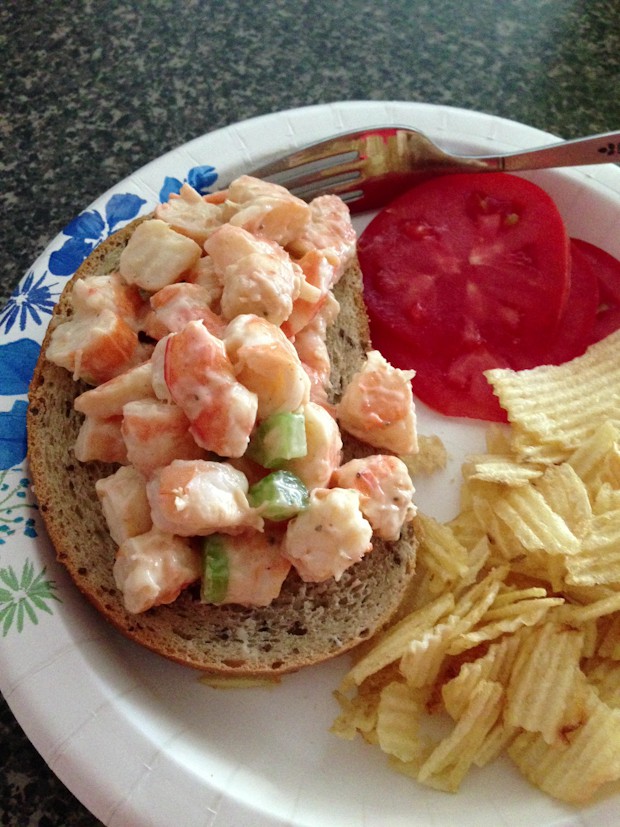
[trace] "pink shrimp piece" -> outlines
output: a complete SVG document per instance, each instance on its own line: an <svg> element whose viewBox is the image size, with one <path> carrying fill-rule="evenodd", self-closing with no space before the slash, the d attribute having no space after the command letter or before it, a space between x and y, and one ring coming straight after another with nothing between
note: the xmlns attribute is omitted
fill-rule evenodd
<svg viewBox="0 0 620 827"><path fill-rule="evenodd" d="M358 492L348 489L333 488L329 489L317 489L311 492L309 507L289 522L283 545L283 554L292 564L302 579L307 582L322 582L331 578L339 580L346 569L362 559L365 554L372 550L372 528L360 511L360 496Z"/></svg>
<svg viewBox="0 0 620 827"><path fill-rule="evenodd" d="M166 349L167 351L168 343L170 337L178 334L168 334L158 341L154 347L150 362L152 373L151 382L156 398L170 403L174 401L166 382L165 373Z"/></svg>
<svg viewBox="0 0 620 827"><path fill-rule="evenodd" d="M149 531L152 526L150 508L146 494L146 483L144 478L138 470L128 465L123 465L114 474L96 480L95 487L111 537L117 545L121 545L126 539L140 535Z"/></svg>
<svg viewBox="0 0 620 827"><path fill-rule="evenodd" d="M190 460L204 458L205 450L197 445L189 430L189 421L181 409L175 405L150 399L130 402L124 406L121 430L127 453L127 461L148 477L153 471L170 463L175 459Z"/></svg>
<svg viewBox="0 0 620 827"><path fill-rule="evenodd" d="M121 417L115 416L104 418L87 416L84 420L78 433L74 447L74 453L79 462L99 461L109 463L119 463L123 464L127 462L127 454L121 431Z"/></svg>
<svg viewBox="0 0 620 827"><path fill-rule="evenodd" d="M111 274L96 276L90 276L76 281L72 290L72 304L74 312L81 318L87 315L97 315L106 310L110 310L123 319L133 330L138 331L141 326L141 320L148 309L148 305L135 285L129 285L124 282L117 271Z"/></svg>
<svg viewBox="0 0 620 827"><path fill-rule="evenodd" d="M222 209L219 205L207 200L188 184L184 182L179 193L172 193L167 202L158 205L155 210L155 218L162 220L168 224L177 232L190 238L202 247L208 236L223 222Z"/></svg>
<svg viewBox="0 0 620 827"><path fill-rule="evenodd" d="M371 525L375 534L388 541L394 541L399 538L403 525L415 516L416 510L412 502L414 489L407 467L399 458L391 455L375 455L364 458L351 460L338 468L332 476L331 485L342 488L350 488L359 492L362 513Z"/></svg>
<svg viewBox="0 0 620 827"><path fill-rule="evenodd" d="M207 257L221 280L229 267L236 266L239 261L258 252L269 253L277 246L270 242L256 237L246 230L226 223L205 243L204 247Z"/></svg>
<svg viewBox="0 0 620 827"><path fill-rule="evenodd" d="M207 255L203 255L194 266L185 276L185 281L198 285L206 290L206 295L207 303L214 311L219 313L219 309L221 297L223 290L223 284L221 278L216 271L213 259Z"/></svg>
<svg viewBox="0 0 620 827"><path fill-rule="evenodd" d="M304 408L305 427L307 447L307 452L305 456L294 460L289 460L286 464L286 468L298 476L304 483L309 490L320 487L327 487L334 471L340 464L342 456L342 441L339 428L336 421L324 407L310 401Z"/></svg>
<svg viewBox="0 0 620 827"><path fill-rule="evenodd" d="M201 256L201 247L193 240L177 232L163 221L154 218L144 221L136 227L120 257L119 268L121 276L127 284L134 284L148 292L155 292L165 286L180 280L185 272L191 270Z"/></svg>
<svg viewBox="0 0 620 827"><path fill-rule="evenodd" d="M290 338L294 338L298 332L309 325L322 308L328 296L335 279L335 269L329 258L322 253L315 251L309 251L298 263L305 277L305 281L299 296L293 303L292 311L288 318L281 325L283 332Z"/></svg>
<svg viewBox="0 0 620 827"><path fill-rule="evenodd" d="M309 401L310 381L293 346L279 328L265 320L251 314L238 316L231 321L226 330L224 344L237 379L258 397L258 418L262 420L274 413L294 411Z"/></svg>
<svg viewBox="0 0 620 827"><path fill-rule="evenodd" d="M153 294L150 301L152 312L148 318L145 327L146 333L153 338L160 339L171 332L178 332L183 329L188 322L197 320L202 321L207 329L215 336L222 338L227 323L210 308L210 294L208 290L200 285L183 282L179 282L165 287Z"/></svg>
<svg viewBox="0 0 620 827"><path fill-rule="evenodd" d="M228 196L228 190L226 189L224 190L216 191L211 193L207 193L203 196L204 200L209 203L219 205L224 204Z"/></svg>
<svg viewBox="0 0 620 827"><path fill-rule="evenodd" d="M144 304L137 288L125 285L117 273L104 276L94 276L77 280L71 291L73 315L53 330L46 355L50 361L70 371L76 380L82 379L90 384L98 385L149 358L150 348L139 341L138 333L144 311Z"/></svg>
<svg viewBox="0 0 620 827"><path fill-rule="evenodd" d="M217 532L236 534L247 528L261 529L263 525L262 519L247 501L248 481L242 473L227 463L204 460L175 460L169 465L157 470L147 484L147 493L154 525L162 531L181 536L202 536Z"/></svg>
<svg viewBox="0 0 620 827"><path fill-rule="evenodd" d="M170 334L158 343L153 360L154 377L153 386L160 399L167 389L171 399L184 411L190 422L190 432L200 446L223 457L240 457L245 453L256 418L258 403L256 395L246 388L235 378L232 365L226 354L223 342L209 333L202 322L192 321L180 333Z"/></svg>
<svg viewBox="0 0 620 827"><path fill-rule="evenodd" d="M92 385L101 384L148 359L152 348L141 343L135 330L119 315L109 308L105 308L98 312L79 312L53 330L46 355L49 360L71 372L75 380L82 379Z"/></svg>
<svg viewBox="0 0 620 827"><path fill-rule="evenodd" d="M328 400L328 390L331 384L330 373L329 354L325 342L307 332L305 335L299 334L295 341L295 347L304 369L310 381L310 401L320 405L333 413L333 409Z"/></svg>
<svg viewBox="0 0 620 827"><path fill-rule="evenodd" d="M279 245L266 239L257 238L241 227L226 224L217 230L205 243L205 250L212 259L217 273L222 278L223 288L220 305L223 317L229 320L240 314L256 314L278 326L287 319L293 309L293 303L300 293L303 281L303 274L300 268Z"/></svg>
<svg viewBox="0 0 620 827"><path fill-rule="evenodd" d="M81 393L74 401L74 409L86 415L105 418L113 416L122 416L123 407L126 403L141 399L154 398L155 394L152 385L152 364L148 361L134 367L98 386Z"/></svg>
<svg viewBox="0 0 620 827"><path fill-rule="evenodd" d="M357 236L352 224L349 209L342 199L334 195L323 195L312 200L310 207L311 219L304 232L294 239L287 248L294 256L299 258L313 250L321 251L328 255L335 269L335 280L337 281L353 258L355 253Z"/></svg>
<svg viewBox="0 0 620 827"><path fill-rule="evenodd" d="M302 365L310 381L310 401L322 407L326 410L334 417L336 409L334 405L330 403L328 396L328 386L326 383L324 375L322 371L302 361Z"/></svg>
<svg viewBox="0 0 620 827"><path fill-rule="evenodd" d="M131 613L135 614L143 612L155 606L170 603L177 599L182 590L201 577L201 555L188 540L161 532L157 528L153 528L146 533L126 539L118 548L113 570L114 578L117 586L123 595L125 608Z"/></svg>
<svg viewBox="0 0 620 827"><path fill-rule="evenodd" d="M332 412L327 396L327 392L331 386L331 361L326 342L326 334L328 325L334 321L339 311L339 305L333 294L329 293L321 308L308 324L295 335L294 346L303 366L311 380L311 390L310 395L311 401L318 403Z"/></svg>
<svg viewBox="0 0 620 827"><path fill-rule="evenodd" d="M283 584L291 568L291 563L282 555L279 538L256 531L246 531L242 534L222 538L227 561L228 579L226 594L218 603L223 604L233 603L248 606L267 606L279 595Z"/></svg>
<svg viewBox="0 0 620 827"><path fill-rule="evenodd" d="M226 203L229 213L229 220L232 225L242 227L255 235L268 239L284 246L304 232L310 220L311 211L308 204L290 193L286 188L266 181L243 175L234 180L228 190Z"/></svg>
<svg viewBox="0 0 620 827"><path fill-rule="evenodd" d="M338 418L342 428L359 439L375 447L403 455L417 453L416 415L410 381L415 371L405 371L392 367L378 351L370 351L361 370L355 374L346 388L338 407Z"/></svg>

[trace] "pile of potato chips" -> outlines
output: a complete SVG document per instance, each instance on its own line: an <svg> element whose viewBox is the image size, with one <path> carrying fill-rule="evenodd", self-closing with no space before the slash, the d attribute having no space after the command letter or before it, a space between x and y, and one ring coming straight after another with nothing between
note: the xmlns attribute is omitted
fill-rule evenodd
<svg viewBox="0 0 620 827"><path fill-rule="evenodd" d="M336 693L342 710L331 731L347 739L358 733L388 754L393 767L436 789L456 792L472 764L481 767L505 751L530 781L557 799L579 804L589 799L602 784L620 778L620 331L568 364L525 371L493 370L486 374L509 417L510 427L492 426L487 433L487 453L470 457L464 465L461 510L455 520L443 525L428 516L417 515L418 569L406 616L366 647ZM449 722L448 731L438 735L428 721L443 716Z"/></svg>

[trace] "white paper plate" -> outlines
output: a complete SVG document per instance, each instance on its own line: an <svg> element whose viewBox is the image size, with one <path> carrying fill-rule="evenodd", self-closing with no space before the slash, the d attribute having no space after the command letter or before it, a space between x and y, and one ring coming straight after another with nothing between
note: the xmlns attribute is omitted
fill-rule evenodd
<svg viewBox="0 0 620 827"><path fill-rule="evenodd" d="M506 760L471 773L456 796L429 790L389 770L383 754L360 741L344 742L327 732L338 710L331 694L347 667L346 658L291 676L272 689L214 690L202 685L196 672L170 663L121 638L83 600L58 564L27 487L24 421L27 385L52 307L68 276L94 244L137 214L151 211L163 189L178 188L183 180L217 185L215 174L223 181L273 156L330 134L380 124L403 124L420 128L449 148L471 152L519 149L553 141L553 136L517 123L475 112L415 103L347 102L304 108L256 118L203 136L147 165L99 198L60 234L31 268L0 317L0 605L0 687L23 729L55 773L100 820L115 827L169 827L173 824L332 827L419 825L592 825L620 823L620 796L609 796L580 811L562 805L535 791ZM620 170L607 166L534 173L529 176L549 191L560 207L570 231L620 256ZM444 520L454 514L460 464L466 452L481 449L483 429L475 422L441 419L420 406L421 432L440 434L451 456L448 469L419 488L419 508Z"/></svg>

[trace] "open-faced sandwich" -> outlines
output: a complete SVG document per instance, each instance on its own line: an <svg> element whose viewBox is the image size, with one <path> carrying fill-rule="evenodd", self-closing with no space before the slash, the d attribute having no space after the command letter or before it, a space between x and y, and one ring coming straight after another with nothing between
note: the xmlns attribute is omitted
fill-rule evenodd
<svg viewBox="0 0 620 827"><path fill-rule="evenodd" d="M80 589L110 622L133 640L171 659L213 673L235 676L263 676L289 672L344 652L371 636L394 615L412 578L415 561L413 486L400 457L417 451L410 373L394 369L371 348L355 251L355 236L346 205L335 196L322 196L308 205L280 187L242 175L225 192L202 196L186 185L145 219L140 219L109 238L90 255L64 291L47 334L31 386L28 416L29 459L35 494L58 557Z"/></svg>

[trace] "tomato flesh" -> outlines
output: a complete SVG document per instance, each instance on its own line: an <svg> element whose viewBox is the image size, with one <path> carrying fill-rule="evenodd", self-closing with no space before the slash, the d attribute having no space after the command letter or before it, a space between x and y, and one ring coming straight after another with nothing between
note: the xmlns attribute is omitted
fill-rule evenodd
<svg viewBox="0 0 620 827"><path fill-rule="evenodd" d="M374 218L360 237L358 251L374 344L394 363L417 370L412 387L420 399L445 414L500 420L506 418L481 373L492 365L520 369L533 366L554 343L570 292L569 242L561 216L550 197L532 182L503 173L445 175L422 183L394 201Z"/></svg>
<svg viewBox="0 0 620 827"><path fill-rule="evenodd" d="M541 354L541 363L560 364L582 354L591 343L599 305L599 284L596 273L591 261L575 241L571 238L570 243L571 258L570 267L570 284L568 297L555 338L547 352Z"/></svg>
<svg viewBox="0 0 620 827"><path fill-rule="evenodd" d="M610 254L595 245L580 239L572 239L571 243L573 247L579 251L585 261L589 263L596 277L598 288L598 303L595 320L590 335L588 344L601 340L611 333L620 328L620 262Z"/></svg>

